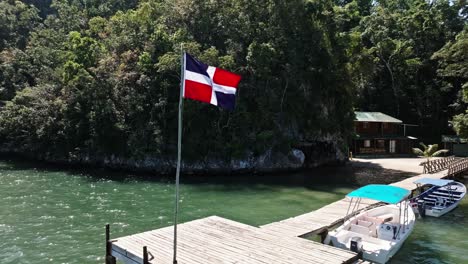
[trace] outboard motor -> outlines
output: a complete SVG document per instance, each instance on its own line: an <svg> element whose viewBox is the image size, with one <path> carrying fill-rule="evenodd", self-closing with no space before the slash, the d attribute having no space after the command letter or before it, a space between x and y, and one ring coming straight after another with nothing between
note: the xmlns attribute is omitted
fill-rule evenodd
<svg viewBox="0 0 468 264"><path fill-rule="evenodd" d="M358 253L362 251L362 238L360 237L352 237L350 243L350 250L354 252Z"/></svg>
<svg viewBox="0 0 468 264"><path fill-rule="evenodd" d="M421 217L425 217L426 214L425 210L426 212L425 208L426 210L425 201L422 199L421 199L417 201L418 208L418 212Z"/></svg>

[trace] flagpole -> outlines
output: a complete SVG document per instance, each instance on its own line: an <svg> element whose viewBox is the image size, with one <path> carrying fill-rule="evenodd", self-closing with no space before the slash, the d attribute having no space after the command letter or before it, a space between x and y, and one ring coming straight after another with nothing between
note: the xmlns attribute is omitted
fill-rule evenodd
<svg viewBox="0 0 468 264"><path fill-rule="evenodd" d="M183 44L181 44L181 69L180 94L179 98L178 121L178 153L177 160L175 192L175 201L174 224L174 237L173 260L173 264L177 264L177 227L178 221L179 199L179 183L181 163L181 152L182 130L183 106L184 79L185 58L185 54Z"/></svg>

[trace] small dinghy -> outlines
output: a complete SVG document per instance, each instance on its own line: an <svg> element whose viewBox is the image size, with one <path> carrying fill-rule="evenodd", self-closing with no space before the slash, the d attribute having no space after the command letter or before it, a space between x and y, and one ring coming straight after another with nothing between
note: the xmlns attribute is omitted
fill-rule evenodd
<svg viewBox="0 0 468 264"><path fill-rule="evenodd" d="M357 252L362 252L363 259L377 263L385 263L398 251L413 229L415 221L415 215L407 199L410 194L410 190L388 185L374 185L365 186L352 192L347 195L351 200L349 205L344 224L339 227L335 230L330 232L324 242L326 244L331 242L333 246ZM362 198L376 200L387 204L367 210L355 215Z"/></svg>
<svg viewBox="0 0 468 264"><path fill-rule="evenodd" d="M467 189L465 185L461 183L452 180L421 178L414 182L420 191L419 195L411 199L411 204L414 211L422 216L428 216L439 217L453 210L460 202L466 194Z"/></svg>

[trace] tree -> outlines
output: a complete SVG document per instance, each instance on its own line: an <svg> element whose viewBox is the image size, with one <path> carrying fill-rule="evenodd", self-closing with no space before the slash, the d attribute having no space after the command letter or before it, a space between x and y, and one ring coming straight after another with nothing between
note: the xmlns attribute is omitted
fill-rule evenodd
<svg viewBox="0 0 468 264"><path fill-rule="evenodd" d="M452 115L449 107L460 88L447 86L445 80L441 79L437 72L437 63L431 59L432 55L443 47L446 42L453 40L456 34L463 28L464 22L463 17L458 15L462 7L456 4L451 5L448 1L433 1L415 0L409 1L388 0L377 1L370 14L361 20L361 28L364 53L372 57L373 67L368 71L368 76L363 79L367 85L361 91L357 105L361 110L386 112L402 119L406 122L419 124L422 137L432 141L439 140L442 133L448 132L447 124Z"/></svg>
<svg viewBox="0 0 468 264"><path fill-rule="evenodd" d="M468 98L468 63L467 65L468 57L468 30L466 26L465 29L457 35L455 41L450 41L442 48L432 56L433 60L437 61L439 66L438 71L438 75L444 79L447 83L447 85L460 92L452 104L453 113L454 112L459 114L453 116L452 124L458 135L464 138L468 138L468 112L467 108Z"/></svg>
<svg viewBox="0 0 468 264"><path fill-rule="evenodd" d="M26 45L26 41L32 29L38 25L40 18L38 14L38 9L31 5L28 5L20 1L9 0L0 2L0 25L2 25L0 28L0 52L6 48L13 48L17 47L20 49L24 49Z"/></svg>

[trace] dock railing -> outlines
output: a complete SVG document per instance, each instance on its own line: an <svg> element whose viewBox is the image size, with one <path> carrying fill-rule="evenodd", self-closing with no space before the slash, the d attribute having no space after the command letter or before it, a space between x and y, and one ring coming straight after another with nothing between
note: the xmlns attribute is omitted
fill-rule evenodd
<svg viewBox="0 0 468 264"><path fill-rule="evenodd" d="M451 164L448 169L448 176L451 177L452 177L464 172L464 171L468 170L468 158L462 158L455 163Z"/></svg>
<svg viewBox="0 0 468 264"><path fill-rule="evenodd" d="M438 172L447 169L453 164L460 160L461 159L454 157L456 156L450 156L443 158L430 160L420 163L420 166L423 166L423 173L426 174L430 174Z"/></svg>

